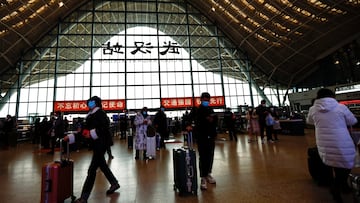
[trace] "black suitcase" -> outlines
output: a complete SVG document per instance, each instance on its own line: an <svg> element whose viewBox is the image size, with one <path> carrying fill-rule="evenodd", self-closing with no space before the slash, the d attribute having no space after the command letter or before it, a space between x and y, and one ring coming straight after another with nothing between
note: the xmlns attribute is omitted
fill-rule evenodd
<svg viewBox="0 0 360 203"><path fill-rule="evenodd" d="M180 148L176 149L173 149L173 156L174 178L174 190L178 189L179 193L179 195L197 195L197 181L196 158L196 154L195 150L188 148Z"/></svg>
<svg viewBox="0 0 360 203"><path fill-rule="evenodd" d="M196 152L192 147L192 143L187 142L187 146L181 148L173 149L173 158L174 180L174 190L178 189L180 195L197 195L197 191L198 187L197 183ZM188 141L192 141L192 136L191 131L188 136Z"/></svg>
<svg viewBox="0 0 360 203"><path fill-rule="evenodd" d="M308 169L311 176L316 183L320 186L329 186L332 174L331 168L325 165L322 161L319 155L317 147L311 147L309 148L308 149Z"/></svg>

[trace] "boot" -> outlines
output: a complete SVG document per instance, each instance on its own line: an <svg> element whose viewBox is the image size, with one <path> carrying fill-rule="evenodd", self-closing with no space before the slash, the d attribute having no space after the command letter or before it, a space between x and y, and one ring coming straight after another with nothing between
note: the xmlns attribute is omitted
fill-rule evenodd
<svg viewBox="0 0 360 203"><path fill-rule="evenodd" d="M139 158L139 150L136 150L135 159L138 160Z"/></svg>

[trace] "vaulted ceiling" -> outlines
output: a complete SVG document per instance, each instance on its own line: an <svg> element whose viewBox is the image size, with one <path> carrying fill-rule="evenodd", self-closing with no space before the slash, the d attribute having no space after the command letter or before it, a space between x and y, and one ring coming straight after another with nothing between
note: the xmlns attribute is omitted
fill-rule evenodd
<svg viewBox="0 0 360 203"><path fill-rule="evenodd" d="M240 49L245 51L252 64L252 68L258 73L255 81L264 86L277 83L284 87L315 87L321 85L333 85L343 83L360 83L360 0L268 0L187 0L186 2L199 10L212 22ZM57 24L58 20L64 18L89 0L0 0L0 75L13 71L15 75L17 64L23 53L30 49ZM10 83L6 78L1 78L1 82ZM59 2L64 4L60 7Z"/></svg>

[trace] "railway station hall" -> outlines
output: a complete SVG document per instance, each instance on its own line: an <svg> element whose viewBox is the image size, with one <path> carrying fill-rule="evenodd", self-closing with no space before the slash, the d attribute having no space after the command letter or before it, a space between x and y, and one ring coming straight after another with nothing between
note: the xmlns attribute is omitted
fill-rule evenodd
<svg viewBox="0 0 360 203"><path fill-rule="evenodd" d="M360 203L360 137L360 0L90 0L0 0L0 202L9 203L194 203ZM330 110L325 106L331 104L337 106Z"/></svg>

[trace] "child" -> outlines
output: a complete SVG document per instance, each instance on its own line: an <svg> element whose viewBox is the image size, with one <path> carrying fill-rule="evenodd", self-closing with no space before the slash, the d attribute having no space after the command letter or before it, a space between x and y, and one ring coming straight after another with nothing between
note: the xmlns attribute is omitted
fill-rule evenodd
<svg viewBox="0 0 360 203"><path fill-rule="evenodd" d="M279 118L277 117L275 117L273 127L273 132L275 140L276 141L278 141L279 140L277 136L279 132L280 133L281 132L281 128Z"/></svg>
<svg viewBox="0 0 360 203"><path fill-rule="evenodd" d="M274 123L274 119L271 114L270 112L266 112L266 119L265 117L266 125L266 131L267 141L271 143L275 142L274 141L272 138L273 128Z"/></svg>

